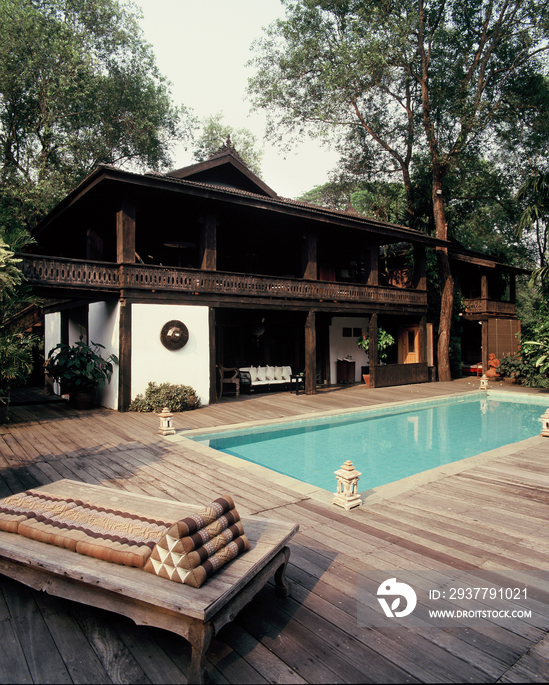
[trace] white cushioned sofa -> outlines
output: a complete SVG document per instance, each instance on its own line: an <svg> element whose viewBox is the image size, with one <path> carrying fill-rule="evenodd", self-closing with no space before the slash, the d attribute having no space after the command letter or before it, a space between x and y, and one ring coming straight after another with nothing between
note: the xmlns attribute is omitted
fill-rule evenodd
<svg viewBox="0 0 549 685"><path fill-rule="evenodd" d="M244 367L239 369L240 377L241 391L249 394L257 390L265 391L289 389L292 370L290 366L272 366L252 367Z"/></svg>

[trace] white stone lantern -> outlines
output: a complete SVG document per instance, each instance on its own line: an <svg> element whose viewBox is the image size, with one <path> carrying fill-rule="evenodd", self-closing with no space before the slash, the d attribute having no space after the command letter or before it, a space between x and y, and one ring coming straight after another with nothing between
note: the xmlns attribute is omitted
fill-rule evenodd
<svg viewBox="0 0 549 685"><path fill-rule="evenodd" d="M173 426L173 414L169 412L169 408L164 407L163 411L158 415L160 422L160 427L158 433L162 435L171 435L176 433L175 429Z"/></svg>
<svg viewBox="0 0 549 685"><path fill-rule="evenodd" d="M480 381L480 390L488 390L489 388L489 380L485 373L481 378Z"/></svg>
<svg viewBox="0 0 549 685"><path fill-rule="evenodd" d="M548 437L549 437L549 407L541 417L542 427L541 436Z"/></svg>
<svg viewBox="0 0 549 685"><path fill-rule="evenodd" d="M362 505L362 500L358 494L358 482L361 472L356 471L351 461L347 460L340 469L335 471L337 482L337 491L331 503L335 505L343 508L347 511L351 509Z"/></svg>

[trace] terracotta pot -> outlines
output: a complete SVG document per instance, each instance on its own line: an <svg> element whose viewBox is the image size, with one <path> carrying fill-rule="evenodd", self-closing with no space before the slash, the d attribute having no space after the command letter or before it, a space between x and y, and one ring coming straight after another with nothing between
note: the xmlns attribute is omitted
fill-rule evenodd
<svg viewBox="0 0 549 685"><path fill-rule="evenodd" d="M366 387L370 387L370 374L364 374L363 377L364 382L366 385Z"/></svg>

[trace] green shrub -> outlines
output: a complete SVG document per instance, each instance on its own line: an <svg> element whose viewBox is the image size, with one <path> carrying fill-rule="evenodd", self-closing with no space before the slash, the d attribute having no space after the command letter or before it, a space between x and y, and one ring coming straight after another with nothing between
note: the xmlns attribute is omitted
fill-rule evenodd
<svg viewBox="0 0 549 685"><path fill-rule="evenodd" d="M128 410L138 412L161 412L165 406L172 412L180 412L199 408L201 404L196 392L191 386L179 385L164 383L157 385L153 382L150 382L144 394L137 395L130 405Z"/></svg>
<svg viewBox="0 0 549 685"><path fill-rule="evenodd" d="M549 380L546 374L540 373L540 369L535 365L535 361L529 358L525 353L502 357L498 371L502 376L514 379L516 383L528 387L549 388Z"/></svg>

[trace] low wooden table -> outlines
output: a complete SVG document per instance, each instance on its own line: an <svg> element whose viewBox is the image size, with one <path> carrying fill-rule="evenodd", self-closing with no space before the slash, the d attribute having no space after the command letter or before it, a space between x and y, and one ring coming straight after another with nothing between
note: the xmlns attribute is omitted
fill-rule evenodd
<svg viewBox="0 0 549 685"><path fill-rule="evenodd" d="M274 575L277 596L288 597L292 587L284 576L291 550L285 545L298 530L299 525L251 516L242 518L244 530L251 543L251 549L228 564L198 589L154 576L139 569L122 566L85 556L15 534L0 531L0 573L37 590L127 616L137 624L159 627L183 636L191 643L192 653L189 683L206 683L205 655L213 636L241 610ZM127 493L115 489L67 480L62 480L37 489L56 495L79 498L107 507L118 507L147 515L176 521L204 507Z"/></svg>

